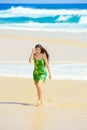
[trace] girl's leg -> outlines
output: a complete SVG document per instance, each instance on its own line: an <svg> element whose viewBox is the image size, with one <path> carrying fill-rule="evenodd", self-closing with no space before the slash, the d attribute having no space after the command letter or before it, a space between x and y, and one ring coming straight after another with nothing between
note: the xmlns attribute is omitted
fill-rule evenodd
<svg viewBox="0 0 87 130"><path fill-rule="evenodd" d="M44 81L40 80L35 84L36 86L38 99L38 105L41 105L42 103L42 90L43 82Z"/></svg>

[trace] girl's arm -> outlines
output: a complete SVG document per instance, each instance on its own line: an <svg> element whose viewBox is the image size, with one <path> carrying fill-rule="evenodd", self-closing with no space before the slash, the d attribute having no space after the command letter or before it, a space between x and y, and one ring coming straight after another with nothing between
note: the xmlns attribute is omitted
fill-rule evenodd
<svg viewBox="0 0 87 130"><path fill-rule="evenodd" d="M47 68L49 75L49 79L52 79L51 73L48 61L45 53L43 57L44 58L45 64Z"/></svg>
<svg viewBox="0 0 87 130"><path fill-rule="evenodd" d="M35 49L32 49L31 55L30 55L29 59L29 63L32 63L34 57Z"/></svg>

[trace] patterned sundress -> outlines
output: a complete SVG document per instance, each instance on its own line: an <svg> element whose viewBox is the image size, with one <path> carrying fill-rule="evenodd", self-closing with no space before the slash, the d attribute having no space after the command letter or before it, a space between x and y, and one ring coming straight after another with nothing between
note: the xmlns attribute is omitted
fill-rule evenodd
<svg viewBox="0 0 87 130"><path fill-rule="evenodd" d="M39 59L34 58L34 65L33 78L35 83L36 83L40 80L43 80L45 82L47 76L47 72L45 66L45 62L43 58L38 60Z"/></svg>

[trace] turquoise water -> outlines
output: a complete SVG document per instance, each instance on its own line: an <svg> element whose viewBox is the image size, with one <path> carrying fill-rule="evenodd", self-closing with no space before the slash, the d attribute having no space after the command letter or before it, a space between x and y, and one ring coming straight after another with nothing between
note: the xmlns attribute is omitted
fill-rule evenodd
<svg viewBox="0 0 87 130"><path fill-rule="evenodd" d="M52 73L52 75L53 79L57 79L56 80L60 79L60 80L64 79L79 80L87 80L87 64L51 64L50 66ZM21 77L32 78L33 69L33 65L26 63L0 63L0 76L4 76L17 77Z"/></svg>
<svg viewBox="0 0 87 130"><path fill-rule="evenodd" d="M24 29L39 29L50 30L50 31L54 30L58 31L57 30L67 31L80 32L87 32L87 4L0 4L0 28L10 28L19 29L17 28Z"/></svg>

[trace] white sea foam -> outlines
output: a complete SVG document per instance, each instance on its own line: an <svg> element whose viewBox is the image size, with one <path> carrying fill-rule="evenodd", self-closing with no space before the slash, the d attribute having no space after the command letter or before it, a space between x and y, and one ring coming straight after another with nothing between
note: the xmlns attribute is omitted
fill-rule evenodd
<svg viewBox="0 0 87 130"><path fill-rule="evenodd" d="M77 63L79 64L52 64L50 65L52 73L52 75L53 79L58 80L58 79L62 80L63 79L78 80L87 80L87 64L83 64ZM33 65L31 65L27 63L12 63L8 62L10 63L0 63L0 76L11 77L20 77L29 78L33 78L32 74L33 72Z"/></svg>
<svg viewBox="0 0 87 130"><path fill-rule="evenodd" d="M61 20L65 21L73 16L65 16L61 15L56 21L61 21Z"/></svg>
<svg viewBox="0 0 87 130"><path fill-rule="evenodd" d="M87 10L78 10L80 9L76 10L77 9L73 10L59 9L50 9L52 10L46 9L38 9L28 8L24 8L20 6L18 7L11 7L10 9L6 10L0 10L0 17L4 17L2 18L9 17L14 17L25 16L29 17L27 16L32 17L36 17L34 18L39 17L48 16L63 15L87 15Z"/></svg>
<svg viewBox="0 0 87 130"><path fill-rule="evenodd" d="M0 29L5 29L20 30L32 30L30 31L34 30L38 30L52 32L58 32L56 31L65 32L70 32L77 33L75 32L82 33L82 32L85 33L83 32L87 33L87 25L86 24L82 25L84 24L77 24L79 25L74 24L70 24L64 23L65 24L61 23L63 24L59 23L61 24L57 23L51 24L52 23L48 24L47 23L43 24L30 22L29 23L15 24L5 24L3 27L3 24L0 25Z"/></svg>
<svg viewBox="0 0 87 130"><path fill-rule="evenodd" d="M87 26L87 16L81 16L79 23L84 24L86 24Z"/></svg>

